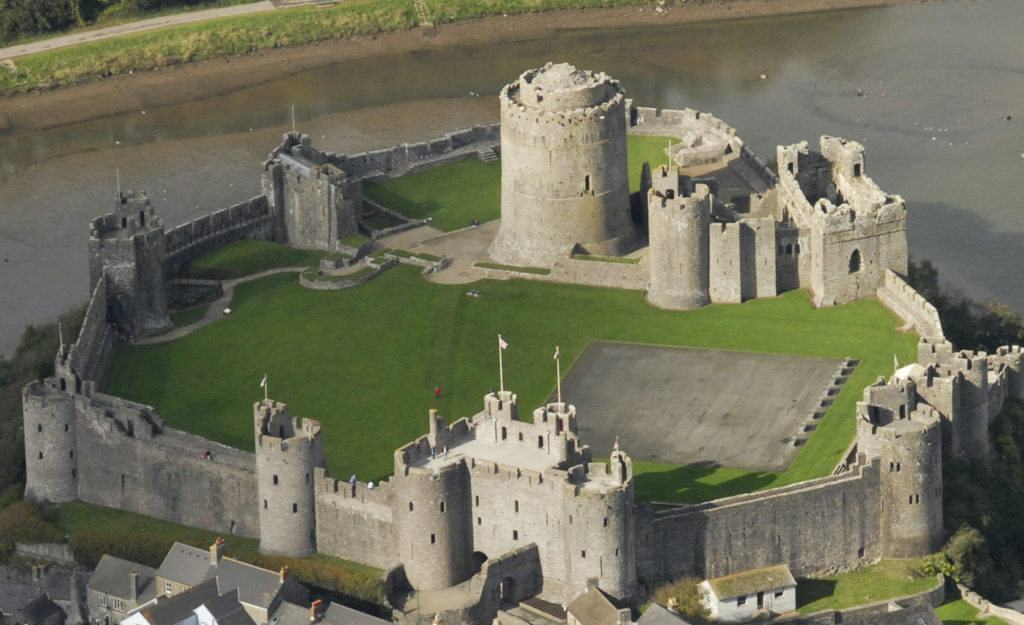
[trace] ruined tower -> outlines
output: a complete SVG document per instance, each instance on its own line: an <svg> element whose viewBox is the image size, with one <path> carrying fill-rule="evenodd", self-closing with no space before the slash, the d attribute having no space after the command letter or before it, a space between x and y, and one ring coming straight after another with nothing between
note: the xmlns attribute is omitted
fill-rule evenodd
<svg viewBox="0 0 1024 625"><path fill-rule="evenodd" d="M676 169L663 166L652 173L652 186L647 197L650 246L648 255L650 264L650 284L647 296L649 302L659 307L671 309L690 309L702 307L710 303L709 284L709 228L711 217L711 197L707 185L697 185L693 194L689 195Z"/></svg>
<svg viewBox="0 0 1024 625"><path fill-rule="evenodd" d="M315 529L316 525L313 474L315 468L325 466L320 422L309 419L300 420L289 416L286 405L271 400L255 403L256 474L259 502L260 552L273 555L306 556L316 552Z"/></svg>
<svg viewBox="0 0 1024 625"><path fill-rule="evenodd" d="M146 336L169 325L167 298L164 271L166 248L163 222L156 214L146 194L130 192L118 193L114 211L93 220L89 240L90 285L94 286L101 277L107 278L107 297L108 319L122 333L129 336Z"/></svg>
<svg viewBox="0 0 1024 625"><path fill-rule="evenodd" d="M23 389L23 413L26 473L25 498L31 501L60 503L78 499L77 461L75 457L76 441L76 423L73 391L75 378L66 365L67 355L65 348L61 345L57 358L57 371L55 376L42 381L32 382Z"/></svg>
<svg viewBox="0 0 1024 625"><path fill-rule="evenodd" d="M489 251L499 261L516 265L549 264L570 254L576 245L591 254L611 255L624 253L636 248L639 236L631 220L627 168L625 98L620 83L604 74L578 69L566 63L550 64L525 72L501 91L502 219L500 230Z"/></svg>

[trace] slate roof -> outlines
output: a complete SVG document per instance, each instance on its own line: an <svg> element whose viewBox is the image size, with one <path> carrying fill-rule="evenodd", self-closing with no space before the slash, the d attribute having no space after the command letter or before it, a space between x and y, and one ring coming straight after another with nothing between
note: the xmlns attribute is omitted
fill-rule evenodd
<svg viewBox="0 0 1024 625"><path fill-rule="evenodd" d="M216 620L219 625L257 625L246 611L240 602L237 591L233 591L223 595L204 604L206 608Z"/></svg>
<svg viewBox="0 0 1024 625"><path fill-rule="evenodd" d="M750 595L760 591L767 591L796 585L796 582L786 565L778 565L749 570L722 577L707 580L716 597L720 600Z"/></svg>
<svg viewBox="0 0 1024 625"><path fill-rule="evenodd" d="M41 591L38 585L17 583L4 582L0 584L0 614L6 615L10 615L23 606L27 605L33 598L39 595Z"/></svg>
<svg viewBox="0 0 1024 625"><path fill-rule="evenodd" d="M211 579L192 587L189 591L165 598L150 606L143 608L140 612L150 625L175 625L193 616L193 611L199 606L219 598L216 581Z"/></svg>
<svg viewBox="0 0 1024 625"><path fill-rule="evenodd" d="M853 621L849 621L847 625L943 625L933 607L928 605L910 607L891 612L884 613Z"/></svg>
<svg viewBox="0 0 1024 625"><path fill-rule="evenodd" d="M158 571L151 567L108 555L103 555L94 572L89 582L89 589L105 593L116 597L130 599L130 574L134 571L137 575L137 603L145 603L157 595L155 577Z"/></svg>
<svg viewBox="0 0 1024 625"><path fill-rule="evenodd" d="M282 584L279 573L268 570L228 558L222 558L214 570L216 575L219 593L224 594L237 590L239 600L244 603L258 606L262 608L268 608L270 603L278 592Z"/></svg>
<svg viewBox="0 0 1024 625"><path fill-rule="evenodd" d="M567 606L567 612L572 614L582 625L616 625L619 621L619 609L598 587L590 587L587 591L576 598Z"/></svg>
<svg viewBox="0 0 1024 625"><path fill-rule="evenodd" d="M32 625L42 622L47 619L58 613L63 617L65 616L61 608L54 603L45 593L36 597L17 611L28 625Z"/></svg>
<svg viewBox="0 0 1024 625"><path fill-rule="evenodd" d="M330 603L322 619L322 623L329 625L385 625L390 622L337 603Z"/></svg>
<svg viewBox="0 0 1024 625"><path fill-rule="evenodd" d="M176 541L163 560L156 574L161 577L190 586L194 586L212 577L216 569L210 565L210 552L206 549L201 549L180 543Z"/></svg>
<svg viewBox="0 0 1024 625"><path fill-rule="evenodd" d="M636 625L691 625L682 616L657 603L652 603L636 622Z"/></svg>

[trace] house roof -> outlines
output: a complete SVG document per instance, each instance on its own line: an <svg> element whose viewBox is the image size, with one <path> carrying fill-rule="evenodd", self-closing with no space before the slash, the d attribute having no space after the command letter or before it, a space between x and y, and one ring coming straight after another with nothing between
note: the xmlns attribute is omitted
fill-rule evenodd
<svg viewBox="0 0 1024 625"><path fill-rule="evenodd" d="M219 625L257 625L246 611L240 602L237 591L232 591L209 601L204 604L206 608L216 620Z"/></svg>
<svg viewBox="0 0 1024 625"><path fill-rule="evenodd" d="M246 604L267 608L280 590L282 583L279 573L271 571L229 558L222 558L215 570L219 593L224 594L237 590L239 601Z"/></svg>
<svg viewBox="0 0 1024 625"><path fill-rule="evenodd" d="M156 569L144 565L108 555L103 555L94 572L88 584L90 590L101 592L117 597L131 599L130 586L130 577L132 572L137 573L137 603L143 603L156 596L156 588L155 577L157 573Z"/></svg>
<svg viewBox="0 0 1024 625"><path fill-rule="evenodd" d="M334 603L330 603L322 619L322 623L329 625L385 625L390 622L340 604Z"/></svg>
<svg viewBox="0 0 1024 625"><path fill-rule="evenodd" d="M175 542L165 557L156 573L160 577L189 586L194 586L208 579L214 575L214 569L210 562L210 551Z"/></svg>
<svg viewBox="0 0 1024 625"><path fill-rule="evenodd" d="M635 625L691 625L682 616L657 603L651 603L638 620Z"/></svg>
<svg viewBox="0 0 1024 625"><path fill-rule="evenodd" d="M719 600L750 595L760 591L767 591L797 585L787 565L776 565L772 566L749 570L722 577L707 580L708 583L715 595Z"/></svg>
<svg viewBox="0 0 1024 625"><path fill-rule="evenodd" d="M26 605L42 592L38 585L4 582L0 582L0 614L5 615L10 615L20 608Z"/></svg>
<svg viewBox="0 0 1024 625"><path fill-rule="evenodd" d="M619 609L606 594L593 585L585 592L574 599L567 607L567 613L571 613L582 625L616 625L619 621Z"/></svg>
<svg viewBox="0 0 1024 625"><path fill-rule="evenodd" d="M63 614L62 609L58 606L45 594L41 594L22 607L17 611L28 625L33 625L41 622L53 615L57 613Z"/></svg>
<svg viewBox="0 0 1024 625"><path fill-rule="evenodd" d="M158 602L144 608L140 612L150 625L175 625L191 617L196 608L218 598L217 585L215 580L208 580L190 588L188 591L173 596L161 598Z"/></svg>
<svg viewBox="0 0 1024 625"><path fill-rule="evenodd" d="M854 621L849 621L849 625L942 625L941 621L933 608L929 605L924 605L904 608L896 611L878 614Z"/></svg>

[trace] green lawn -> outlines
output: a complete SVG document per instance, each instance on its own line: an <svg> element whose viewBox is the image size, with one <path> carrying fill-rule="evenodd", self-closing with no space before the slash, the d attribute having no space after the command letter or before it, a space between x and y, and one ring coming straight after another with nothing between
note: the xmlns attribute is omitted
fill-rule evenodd
<svg viewBox="0 0 1024 625"><path fill-rule="evenodd" d="M186 271L187 274L202 278L217 279L226 279L237 278L273 268L292 266L300 267L319 266L320 259L327 255L324 251L294 249L280 244L251 240L243 240L206 254L195 260Z"/></svg>
<svg viewBox="0 0 1024 625"><path fill-rule="evenodd" d="M799 580L797 587L797 613L808 614L828 609L838 610L917 593L935 587L938 582L935 577L922 575L917 571L919 560L884 560L878 563L843 574L824 578Z"/></svg>
<svg viewBox="0 0 1024 625"><path fill-rule="evenodd" d="M210 306L206 306L199 306L170 313L170 317L173 327L184 327L202 319Z"/></svg>
<svg viewBox="0 0 1024 625"><path fill-rule="evenodd" d="M433 218L433 226L445 231L466 227L473 218L486 222L500 217L501 174L500 161L486 163L473 159L367 185L364 189L365 196L413 219ZM664 151L671 139L664 137L628 136L627 141L629 168L630 192L639 190L641 168L644 161L650 161L653 167L668 161Z"/></svg>
<svg viewBox="0 0 1024 625"><path fill-rule="evenodd" d="M341 291L323 292L302 289L294 275L274 275L236 287L232 315L177 341L149 346L119 345L106 391L153 405L169 424L242 449L252 449L252 404L263 396L259 381L267 372L271 397L289 403L293 414L322 420L328 466L335 477L356 474L363 480L377 480L393 472L392 450L427 432L427 410L436 406L450 421L479 411L484 393L497 385L496 338L499 332L511 343L505 354L505 385L519 393L521 413L528 416L553 390L550 351L559 344L566 372L590 339L861 359L861 363L787 474L773 474L637 463L637 497L648 500L699 501L829 474L853 437L855 404L867 384L890 371L894 351L906 363L916 354L916 336L896 333L897 319L875 300L815 311L802 290L739 305L718 305L687 312L662 311L646 304L640 292L516 280L475 282L482 297L466 297L466 286L435 285L422 280L416 267L398 266L365 285ZM443 395L435 402L432 389L440 385Z"/></svg>
<svg viewBox="0 0 1024 625"><path fill-rule="evenodd" d="M501 161L483 162L472 158L452 164L364 186L364 195L374 201L414 219L433 218L432 226L445 231L451 231L468 226L474 218L484 223L500 217Z"/></svg>
<svg viewBox="0 0 1024 625"><path fill-rule="evenodd" d="M978 618L978 610L962 599L954 599L936 608L936 612L941 620L947 625L1006 625L1005 621L993 616L982 618Z"/></svg>

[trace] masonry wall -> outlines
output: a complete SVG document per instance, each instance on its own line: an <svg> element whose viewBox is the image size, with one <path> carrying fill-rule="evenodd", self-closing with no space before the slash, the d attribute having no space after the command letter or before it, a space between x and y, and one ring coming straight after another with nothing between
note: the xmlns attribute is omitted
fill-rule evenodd
<svg viewBox="0 0 1024 625"><path fill-rule="evenodd" d="M742 303L742 261L740 251L740 223L711 223L709 229L709 290L710 298L713 303Z"/></svg>
<svg viewBox="0 0 1024 625"><path fill-rule="evenodd" d="M186 525L223 533L254 537L258 535L257 500L254 455L225 446L194 435L164 427L161 419L147 407L114 397L98 394L90 398L76 396L79 479L78 498L89 503L127 510ZM212 453L212 460L200 456L205 450Z"/></svg>
<svg viewBox="0 0 1024 625"><path fill-rule="evenodd" d="M880 301L896 314L912 329L921 336L932 341L940 341L945 339L940 318L935 307L922 296L901 277L890 269L885 269L884 274L884 281L877 291L877 295Z"/></svg>
<svg viewBox="0 0 1024 625"><path fill-rule="evenodd" d="M107 321L107 301L106 280L98 280L93 290L77 340L70 349L69 358L72 371L82 380L102 381L113 355L115 336L113 329Z"/></svg>
<svg viewBox="0 0 1024 625"><path fill-rule="evenodd" d="M390 482L380 482L371 489L365 482L352 483L332 479L323 468L316 468L314 473L317 531L316 543L319 552L386 569L398 564L391 504L393 492Z"/></svg>
<svg viewBox="0 0 1024 625"><path fill-rule="evenodd" d="M214 212L176 227L165 234L167 253L164 271L166 275L176 275L196 258L234 242L246 239L281 242L276 215L272 213L265 194Z"/></svg>
<svg viewBox="0 0 1024 625"><path fill-rule="evenodd" d="M852 473L805 482L791 486L660 512L640 507L637 519L637 576L642 581L651 584L686 576L709 578L781 563L788 565L795 576L808 575L822 569L846 569L868 563L879 555L879 472L877 461L856 467Z"/></svg>
<svg viewBox="0 0 1024 625"><path fill-rule="evenodd" d="M541 279L592 286L631 289L644 289L648 283L649 275L647 259L643 257L636 263L611 262L566 258L556 261L551 268L551 273L547 276L536 276Z"/></svg>

